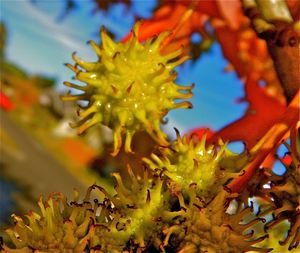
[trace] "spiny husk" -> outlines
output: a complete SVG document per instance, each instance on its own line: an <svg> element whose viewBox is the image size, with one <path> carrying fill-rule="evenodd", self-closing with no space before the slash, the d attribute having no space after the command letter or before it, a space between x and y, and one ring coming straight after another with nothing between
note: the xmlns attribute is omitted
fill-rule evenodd
<svg viewBox="0 0 300 253"><path fill-rule="evenodd" d="M272 171L263 168L259 169L251 180L245 192L238 197L244 200L250 197L254 197L260 210L259 215L261 217L265 217L268 221L263 228L269 235L270 238L261 243L257 244L257 246L272 247L274 252L298 252L300 249L300 213L299 209L300 203L300 172L299 174L300 164L296 156L289 152L292 159L289 165L282 163L285 167L286 171L282 176L277 175Z"/></svg>
<svg viewBox="0 0 300 253"><path fill-rule="evenodd" d="M128 252L137 251L141 252L147 249L148 246L159 248L162 243L159 238L163 224L173 219L179 213L170 211L167 192L163 192L163 185L164 181L159 177L153 176L145 169L143 177L135 176L129 166L128 170L131 180L130 186L125 186L119 174L115 173L113 175L116 179L117 183L115 196L111 196L105 189L97 185L93 185L89 188L83 201L79 202L79 193L75 191L75 200L69 203L64 195L60 193L53 193L45 203L41 197L38 203L40 209L40 213L30 212L26 217L28 222L15 215L12 215L15 225L6 231L16 248L17 252L29 252L33 250L52 252L83 252L86 250L97 252ZM90 201L92 191L97 189L105 196L103 201L96 199ZM7 246L3 246L3 250L11 251Z"/></svg>
<svg viewBox="0 0 300 253"><path fill-rule="evenodd" d="M220 146L206 146L206 139L205 135L198 143L190 140L185 136L181 137L177 129L177 139L169 146L160 148L159 152L151 154L151 159L145 158L143 160L151 169L167 176L170 180L171 187L176 191L176 188L185 192L188 192L190 184L197 184L197 190L201 197L212 197L219 191L228 180L237 177L244 164L248 161L248 158L246 152L238 155L227 149L226 145L220 141Z"/></svg>
<svg viewBox="0 0 300 253"><path fill-rule="evenodd" d="M285 239L280 241L280 246L285 246L289 250L295 249L300 250L300 163L298 158L292 154L292 161L290 165L286 167L286 173L280 177L271 172L269 177L267 178L267 182L271 187L266 189L261 189L261 191L269 202L271 202L273 206L273 220L269 222L266 226L267 231L272 231L272 228L278 224L284 221L290 223L290 227L287 232Z"/></svg>
<svg viewBox="0 0 300 253"><path fill-rule="evenodd" d="M293 238L289 236L287 236L291 228L291 224L286 220L282 220L274 224L267 230L268 236L268 238L262 242L255 244L256 247L270 248L274 249L270 252L278 253L276 252L289 253L289 252L294 253L299 252L299 247L295 247L293 248L289 246L292 245ZM249 253L256 253L256 251L252 251ZM265 224L268 226L270 223Z"/></svg>
<svg viewBox="0 0 300 253"><path fill-rule="evenodd" d="M164 145L168 144L166 136L160 129L160 124L164 117L170 110L178 108L190 108L193 106L188 102L183 102L175 103L175 100L191 98L193 85L184 87L173 83L176 79L176 74L173 69L188 59L188 56L183 56L183 48L163 56L160 52L160 45L169 34L169 32L165 32L152 39L148 40L144 43L139 42L137 35L140 25L140 21L134 26L133 35L126 43L115 43L107 34L103 28L101 32L102 43L100 47L93 41L89 42L99 57L96 62L86 62L78 58L74 52L73 58L76 63L75 66L68 64L66 65L76 73L75 79L85 83L85 86L81 86L68 82L63 83L67 86L83 92L82 94L76 95L68 94L62 98L67 101L87 101L88 105L78 112L80 119L77 123L71 125L78 128L80 134L93 125L100 123L109 127L113 130L114 140L114 150L112 155L117 155L122 145L123 135L126 135L124 147L126 152L132 152L131 147L131 141L134 135L138 131L147 131L159 144Z"/></svg>
<svg viewBox="0 0 300 253"><path fill-rule="evenodd" d="M234 253L247 252L253 250L260 252L269 252L271 249L255 247L253 245L265 239L266 235L258 238L254 238L253 233L244 234L248 229L258 223L265 220L258 218L256 218L245 224L240 223L253 211L250 207L244 208L236 213L231 215L226 212L230 200L236 197L236 194L232 195L224 190L220 191L218 195L208 204L196 195L196 186L191 184L189 194L189 202L187 205L181 197L180 205L186 211L184 215L182 215L182 221L177 224L165 229L166 239L165 237L164 245L173 244L175 248L180 249L176 252L185 253L193 253L204 252L217 253L230 252ZM172 239L169 238L172 234Z"/></svg>
<svg viewBox="0 0 300 253"><path fill-rule="evenodd" d="M109 236L118 238L118 237L122 236L127 244L130 240L130 244L142 250L146 249L151 244L157 247L161 244L158 235L164 222L171 220L167 215L169 208L168 199L166 195L163 191L163 181L160 177L152 176L145 168L143 177L135 176L132 172L130 167L128 167L128 171L131 178L131 183L129 186L125 186L119 174L115 172L113 175L117 181L116 192L117 190L117 195L113 197L106 193L105 193L108 203L111 202L108 206L110 209L110 219L114 220L115 225L110 225L110 234ZM114 227L119 228L113 233Z"/></svg>

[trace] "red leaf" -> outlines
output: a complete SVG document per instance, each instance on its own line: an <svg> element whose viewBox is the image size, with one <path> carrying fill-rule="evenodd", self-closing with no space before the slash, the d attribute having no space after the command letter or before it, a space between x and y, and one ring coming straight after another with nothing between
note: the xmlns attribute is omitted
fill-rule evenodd
<svg viewBox="0 0 300 253"><path fill-rule="evenodd" d="M271 57L269 55L265 41L258 38L254 30L250 26L248 19L244 17L242 26L238 30L234 30L222 23L214 21L213 24L215 28L217 38L222 48L225 57L236 71L240 78L248 77L250 75L257 75L259 79L264 80L269 87L270 85L272 93L281 96L282 90L275 71Z"/></svg>
<svg viewBox="0 0 300 253"><path fill-rule="evenodd" d="M245 169L245 173L241 176L235 179L228 185L230 189L234 192L241 192L248 182L265 159L279 146L289 133L291 128L299 121L299 113L300 107L299 102L300 96L300 92L299 90L285 111L282 115L267 132L263 136L260 141L260 147L258 152L256 152L250 163L246 165Z"/></svg>
<svg viewBox="0 0 300 253"><path fill-rule="evenodd" d="M142 41L152 37L164 31L173 31L177 27L185 13L191 8L193 12L189 18L182 25L178 30L172 41L164 51L168 52L173 51L183 46L188 49L190 42L190 37L193 33L198 32L202 34L206 34L204 25L209 16L221 20L231 28L236 29L240 26L242 19L241 3L237 0L233 0L225 4L223 0L209 1L191 1L166 1L161 7L156 10L151 19L145 21L140 28L139 35L139 39ZM122 40L125 41L131 36L131 33Z"/></svg>
<svg viewBox="0 0 300 253"><path fill-rule="evenodd" d="M8 97L2 92L0 92L0 108L2 108L7 111L11 111L14 107L14 105Z"/></svg>
<svg viewBox="0 0 300 253"><path fill-rule="evenodd" d="M292 156L289 154L285 154L280 160L284 165L289 166L291 165L292 161Z"/></svg>
<svg viewBox="0 0 300 253"><path fill-rule="evenodd" d="M281 102L277 99L271 96L266 93L266 89L258 86L256 80L249 78L245 84L246 94L245 100L249 101L249 107L247 111L243 117L236 121L228 125L215 134L209 141L212 142L217 142L218 138L220 138L225 141L244 141L248 149L251 149L256 143L273 125L282 115L286 108L285 104Z"/></svg>
<svg viewBox="0 0 300 253"><path fill-rule="evenodd" d="M210 129L211 128L205 127L200 127L202 128L198 128L190 130L188 134L189 139L194 139L192 138L197 137L197 139L201 139L205 134L207 140L208 140L213 137L214 133L215 132Z"/></svg>
<svg viewBox="0 0 300 253"><path fill-rule="evenodd" d="M197 11L193 11L189 18L182 23L180 23L181 19L184 15L189 9L188 7L192 1L182 2L175 2L177 3L172 2L168 2L162 6L156 11L151 19L144 21L140 28L139 33L139 40L142 41L155 36L164 31L169 31L173 32L176 27L180 24L181 26L178 30L174 36L172 40L164 50L167 53L178 49L183 46L188 53L188 47L190 43L190 36L195 32L203 32L203 26L208 17L207 15L204 15ZM130 33L121 41L125 41L129 39L132 33Z"/></svg>
<svg viewBox="0 0 300 253"><path fill-rule="evenodd" d="M241 1L237 0L226 1L222 0L217 0L216 3L221 14L221 15L231 29L236 30L241 27L242 21L243 12L242 10Z"/></svg>
<svg viewBox="0 0 300 253"><path fill-rule="evenodd" d="M298 21L300 18L300 1L298 0L286 0L286 2L293 17L294 21Z"/></svg>

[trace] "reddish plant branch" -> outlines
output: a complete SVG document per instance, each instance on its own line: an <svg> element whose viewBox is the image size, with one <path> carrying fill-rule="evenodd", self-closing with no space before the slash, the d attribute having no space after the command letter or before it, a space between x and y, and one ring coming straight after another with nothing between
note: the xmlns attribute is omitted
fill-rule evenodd
<svg viewBox="0 0 300 253"><path fill-rule="evenodd" d="M287 101L290 101L294 95L299 89L300 79L300 74L299 70L300 62L300 51L299 46L300 38L299 33L293 30L291 26L285 26L280 29L280 28L273 31L269 31L262 35L262 37L265 37L267 42L269 51L273 60L276 71L278 75L280 81L284 90Z"/></svg>
<svg viewBox="0 0 300 253"><path fill-rule="evenodd" d="M285 96L289 103L299 89L300 79L300 33L296 25L297 20L293 20L289 12L287 5L282 1L258 0L255 1L251 0L245 0L243 1L246 14L250 19L255 30L260 38L264 39L267 44L269 52L273 60L276 71L281 84L284 90Z"/></svg>
<svg viewBox="0 0 300 253"><path fill-rule="evenodd" d="M294 126L299 122L300 92L299 90L289 105L286 111L281 119L275 124L273 126L264 136L261 140L252 150L259 148L252 160L244 169L245 173L241 176L232 181L228 186L233 192L240 192L246 187L248 182L265 159L280 143L284 137L290 130Z"/></svg>

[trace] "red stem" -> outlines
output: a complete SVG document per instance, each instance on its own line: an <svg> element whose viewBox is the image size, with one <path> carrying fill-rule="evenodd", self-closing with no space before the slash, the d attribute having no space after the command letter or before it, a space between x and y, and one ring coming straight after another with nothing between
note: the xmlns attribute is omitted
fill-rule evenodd
<svg viewBox="0 0 300 253"><path fill-rule="evenodd" d="M281 142L285 135L289 132L293 125L297 124L299 121L300 94L299 89L298 91L289 105L286 111L282 117L264 136L261 141L261 147L250 163L245 167L245 173L241 176L233 180L228 186L233 192L241 192L245 187L256 171L265 159Z"/></svg>

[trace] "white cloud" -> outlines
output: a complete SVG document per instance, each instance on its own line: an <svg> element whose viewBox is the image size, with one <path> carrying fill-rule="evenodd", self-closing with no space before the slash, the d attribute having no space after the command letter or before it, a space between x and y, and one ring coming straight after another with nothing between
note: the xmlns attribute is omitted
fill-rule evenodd
<svg viewBox="0 0 300 253"><path fill-rule="evenodd" d="M16 23L21 29L42 37L46 37L48 41L49 40L54 41L66 49L70 50L74 50L78 51L87 49L84 43L84 38L79 38L79 36L74 33L74 27L71 27L64 22L58 23L55 19L55 14L49 14L45 12L38 9L38 7L32 4L28 1L7 1L7 0L3 2L3 17L8 20L8 15L12 15L18 19Z"/></svg>
<svg viewBox="0 0 300 253"><path fill-rule="evenodd" d="M37 29L32 29L37 32L51 39L56 41L67 49L72 50L80 51L85 49L84 43L79 39L78 39L73 35L70 32L72 28L69 27L62 23L57 23L54 19L54 17L47 14L39 10L34 6L28 2L22 4L24 8L23 11L35 21L36 25L42 26L43 30Z"/></svg>

